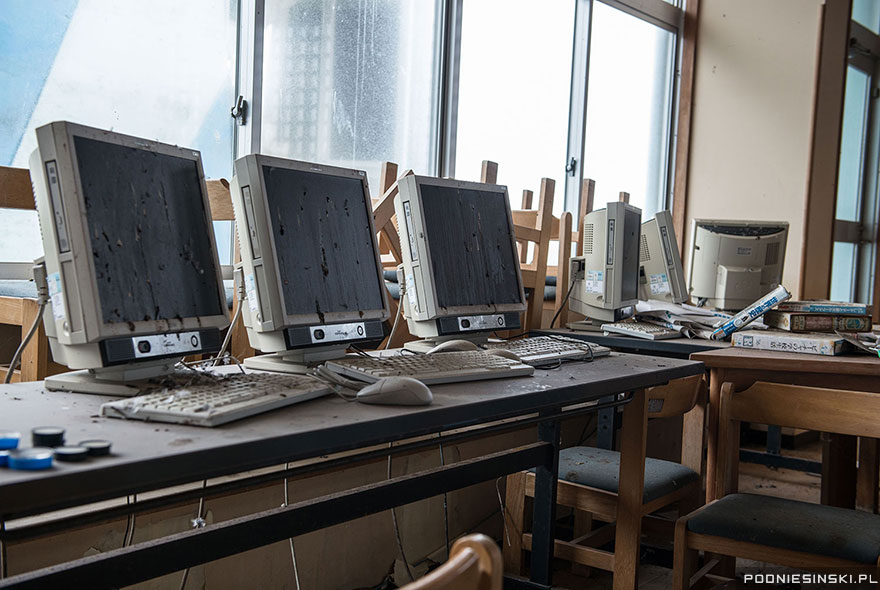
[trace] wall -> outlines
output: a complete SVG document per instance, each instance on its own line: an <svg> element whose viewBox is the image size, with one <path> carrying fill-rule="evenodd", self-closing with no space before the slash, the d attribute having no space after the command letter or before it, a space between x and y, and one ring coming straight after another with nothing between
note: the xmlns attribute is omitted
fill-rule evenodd
<svg viewBox="0 0 880 590"><path fill-rule="evenodd" d="M686 254L690 244L692 219L697 218L719 218L788 221L790 226L783 279L783 283L797 298L800 273L820 15L821 0L702 0L700 4L688 182L686 234L684 240Z"/></svg>

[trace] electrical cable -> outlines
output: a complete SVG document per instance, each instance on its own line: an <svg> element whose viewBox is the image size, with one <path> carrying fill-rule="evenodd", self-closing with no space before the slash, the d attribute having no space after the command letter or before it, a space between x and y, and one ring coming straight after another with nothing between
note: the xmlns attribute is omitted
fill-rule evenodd
<svg viewBox="0 0 880 590"><path fill-rule="evenodd" d="M403 303L402 298L404 294L404 290L400 290L400 297L398 307L398 312L395 317L390 334L389 335L384 348L385 350L389 349L398 326L400 318L403 314Z"/></svg>
<svg viewBox="0 0 880 590"><path fill-rule="evenodd" d="M136 520L135 511L133 510L129 514L123 539L122 546L124 548L129 546L133 542ZM134 494L130 496L126 496L127 505L134 505L137 501L137 495Z"/></svg>
<svg viewBox="0 0 880 590"><path fill-rule="evenodd" d="M399 552L404 564L407 573L411 582L416 580L415 579L405 554L401 537L395 509L394 507L391 508L392 522ZM387 479L391 481L392 471L392 455L389 453L387 460ZM389 449L392 449L392 443L389 443Z"/></svg>
<svg viewBox="0 0 880 590"><path fill-rule="evenodd" d="M300 580L298 574L298 568L295 551L293 537L288 538L289 543L296 590L301 590ZM284 505L286 508L289 504L289 497L288 478L284 477ZM285 471L289 470L289 463L285 463Z"/></svg>
<svg viewBox="0 0 880 590"><path fill-rule="evenodd" d="M444 523L446 559L448 562L450 551L449 521L448 516L448 497L447 492L443 492L443 499ZM444 452L443 447L442 440L438 440L438 444L440 455L440 463L441 467L445 466ZM442 432L438 432L438 439L442 439Z"/></svg>
<svg viewBox="0 0 880 590"><path fill-rule="evenodd" d="M572 281L569 288L567 293L560 306L557 310L551 321L550 326L552 330L556 320L561 313L568 301L575 285L577 281Z"/></svg>
<svg viewBox="0 0 880 590"><path fill-rule="evenodd" d="M239 267L234 270L239 274L240 280L233 283L237 283L237 292L238 304L234 315L228 328L221 347L215 358L212 366L217 366L224 357L229 346L235 326L242 314L243 303L246 297L246 292L245 288L242 268Z"/></svg>
<svg viewBox="0 0 880 590"><path fill-rule="evenodd" d="M5 579L7 576L7 564L6 543L3 539L3 534L6 530L6 524L4 519L0 519L0 579Z"/></svg>
<svg viewBox="0 0 880 590"><path fill-rule="evenodd" d="M197 517L191 521L193 528L203 528L206 524L203 516L205 504L204 496L200 496L197 512ZM179 588L179 590L184 590L190 570L188 566L184 571ZM202 489L204 490L207 486L207 478L202 483Z"/></svg>
<svg viewBox="0 0 880 590"><path fill-rule="evenodd" d="M4 384L9 384L21 360L24 350L36 332L42 319L45 308L49 300L45 265L41 263L33 266L32 271L37 289L37 293L38 311L28 331L15 352L5 375Z"/></svg>

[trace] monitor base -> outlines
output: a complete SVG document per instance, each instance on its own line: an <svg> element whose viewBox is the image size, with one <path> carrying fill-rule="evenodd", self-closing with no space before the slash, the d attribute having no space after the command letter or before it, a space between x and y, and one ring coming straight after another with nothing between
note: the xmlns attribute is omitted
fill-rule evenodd
<svg viewBox="0 0 880 590"><path fill-rule="evenodd" d="M300 362L283 356L278 352L273 354L259 355L247 358L243 361L243 365L248 369L293 374L308 374L311 370L309 364Z"/></svg>
<svg viewBox="0 0 880 590"><path fill-rule="evenodd" d="M49 391L57 391L128 397L137 396L145 389L156 386L148 380L176 373L176 360L170 362L164 361L98 369L77 370L46 377L43 384Z"/></svg>
<svg viewBox="0 0 880 590"><path fill-rule="evenodd" d="M458 335L432 337L420 340L411 341L404 344L404 349L416 353L423 354L427 353L435 347L445 342L456 340L465 340L479 346L487 343L489 339L486 334L456 334Z"/></svg>

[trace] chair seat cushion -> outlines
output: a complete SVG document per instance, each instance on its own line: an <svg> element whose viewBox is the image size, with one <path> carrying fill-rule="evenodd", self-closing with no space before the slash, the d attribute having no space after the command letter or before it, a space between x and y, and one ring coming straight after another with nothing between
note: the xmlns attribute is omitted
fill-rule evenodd
<svg viewBox="0 0 880 590"><path fill-rule="evenodd" d="M615 493L618 493L620 456L620 452L590 447L572 447L561 451L559 458L559 477L563 480ZM678 463L646 457L643 502L647 503L679 489L690 483L699 480L699 474Z"/></svg>
<svg viewBox="0 0 880 590"><path fill-rule="evenodd" d="M750 494L730 494L709 505L688 521L688 530L695 533L715 536L773 547L838 558L866 564L876 564L880 551L880 516L865 512L797 501L788 499Z"/></svg>
<svg viewBox="0 0 880 590"><path fill-rule="evenodd" d="M0 281L0 296L37 299L37 290L34 282L27 280L16 280L4 279Z"/></svg>

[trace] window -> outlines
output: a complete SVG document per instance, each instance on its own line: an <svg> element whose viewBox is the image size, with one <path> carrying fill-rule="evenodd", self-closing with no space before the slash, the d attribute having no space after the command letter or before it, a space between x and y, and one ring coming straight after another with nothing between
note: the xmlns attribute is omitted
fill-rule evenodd
<svg viewBox="0 0 880 590"><path fill-rule="evenodd" d="M265 9L261 139L259 150L265 154L367 170L375 198L381 162L388 160L422 174L435 174L436 164L439 62L438 56L440 3L408 2L400 0L356 1L314 0L267 0Z"/></svg>
<svg viewBox="0 0 880 590"><path fill-rule="evenodd" d="M0 122L0 164L25 168L36 143L35 128L52 121L65 120L200 149L207 178L231 177L232 147L232 120L228 114L234 95L237 0L122 2L91 0L62 0L51 4L18 2L6 3L0 15L0 108L6 116ZM34 212L4 211L0 220L0 260L32 260L43 252ZM221 260L231 260L231 227L217 226Z"/></svg>
<svg viewBox="0 0 880 590"><path fill-rule="evenodd" d="M463 180L479 180L481 161L488 159L499 163L499 183L508 185L513 207L519 209L521 190L528 189L538 193L541 177L551 177L558 183L553 209L557 214L563 209L563 192L561 183L564 179L571 71L574 2L559 0L538 3L528 0L464 0L462 26L459 103L457 117L455 176Z"/></svg>
<svg viewBox="0 0 880 590"><path fill-rule="evenodd" d="M631 204L642 209L642 219L652 218L657 211L665 208L668 175L675 38L673 33L599 2L595 2L592 19L587 106L587 121L583 175L596 181L595 208L600 208L610 201L616 201L620 191L629 192Z"/></svg>

